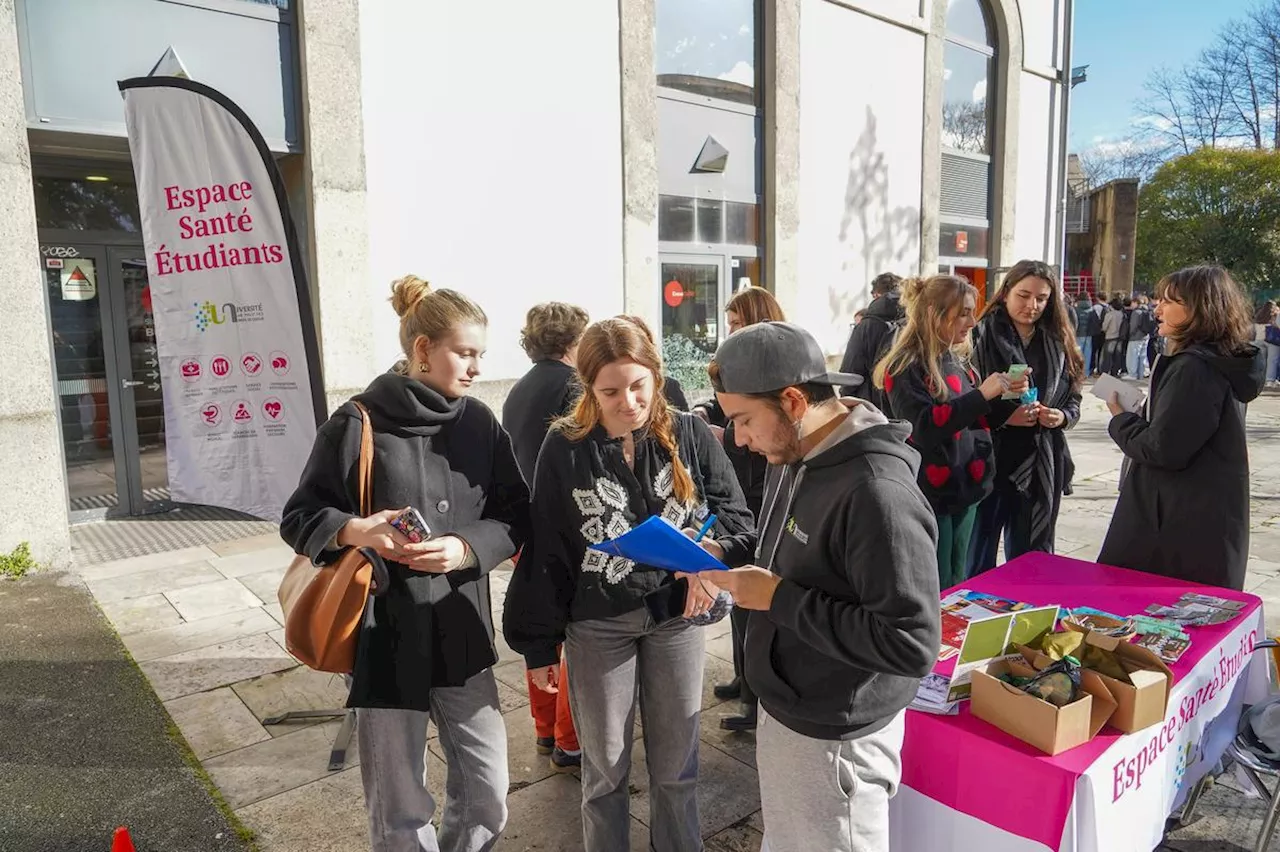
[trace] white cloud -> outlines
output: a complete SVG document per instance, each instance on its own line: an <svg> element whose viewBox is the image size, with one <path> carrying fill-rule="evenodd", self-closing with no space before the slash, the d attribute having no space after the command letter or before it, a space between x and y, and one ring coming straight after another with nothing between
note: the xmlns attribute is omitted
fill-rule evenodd
<svg viewBox="0 0 1280 852"><path fill-rule="evenodd" d="M739 29L738 34L741 35L751 35L751 27L749 24L743 23Z"/></svg>
<svg viewBox="0 0 1280 852"><path fill-rule="evenodd" d="M980 103L986 99L988 88L987 80L985 78L975 84L972 94L972 99L974 103Z"/></svg>
<svg viewBox="0 0 1280 852"><path fill-rule="evenodd" d="M943 81L949 81L952 75L952 69L948 68L944 68L943 75Z"/></svg>
<svg viewBox="0 0 1280 852"><path fill-rule="evenodd" d="M718 75L718 79L736 82L748 86L754 86L755 82L755 75L753 66L744 60L741 60L728 71Z"/></svg>
<svg viewBox="0 0 1280 852"><path fill-rule="evenodd" d="M1156 116L1135 116L1130 121L1131 126L1139 128L1149 128L1160 131L1168 131L1174 128L1173 122L1162 117Z"/></svg>

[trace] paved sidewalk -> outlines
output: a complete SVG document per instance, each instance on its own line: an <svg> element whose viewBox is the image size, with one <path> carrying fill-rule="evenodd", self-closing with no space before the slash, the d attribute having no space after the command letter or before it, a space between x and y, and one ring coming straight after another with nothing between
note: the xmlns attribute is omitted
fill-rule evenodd
<svg viewBox="0 0 1280 852"><path fill-rule="evenodd" d="M127 825L139 852L195 851L240 852L249 848L215 804L148 683L132 663L86 589L72 574L47 574L16 582L0 582L0 773L0 850L19 852L106 852L117 825Z"/></svg>
<svg viewBox="0 0 1280 852"><path fill-rule="evenodd" d="M273 535L83 567L81 574L193 749L241 820L256 832L262 852L349 852L368 849L356 750L351 751L346 770L330 773L325 765L337 722L262 726L262 718L287 710L339 707L345 697L340 679L299 668L282 648L281 616L274 591L292 553ZM543 757L536 755L521 662L498 638L501 661L496 669L507 726L511 774L510 821L499 850L580 850L579 786L575 776L554 774ZM736 711L736 705L716 702L709 687L732 674L728 620L707 629L707 667L699 791L708 852L740 852L759 849L761 825L752 736L720 732L718 718ZM1059 526L1060 553L1088 560L1096 556L1114 504L1121 457L1105 432L1106 414L1101 402L1087 396L1085 419L1070 438L1077 469L1076 493L1066 501ZM1280 440L1280 396L1270 394L1251 407L1249 420L1253 457L1253 544L1248 589L1265 599L1271 633L1280 631ZM1202 851L1250 848L1260 815L1257 804L1223 786L1212 791L1201 808L1206 818L1171 835L1169 849ZM632 782L633 850L647 849L647 783L642 745L637 746ZM433 739L429 767L433 789L442 790L443 763ZM500 608L510 570L493 573L494 599Z"/></svg>

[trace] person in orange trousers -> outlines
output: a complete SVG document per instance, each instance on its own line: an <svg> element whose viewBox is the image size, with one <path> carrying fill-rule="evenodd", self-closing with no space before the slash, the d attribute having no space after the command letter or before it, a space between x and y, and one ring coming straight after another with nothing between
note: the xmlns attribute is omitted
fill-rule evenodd
<svg viewBox="0 0 1280 852"><path fill-rule="evenodd" d="M520 343L534 366L513 386L503 406L502 423L509 436L519 465L526 482L533 482L537 457L551 423L570 412L581 391L574 371L577 345L589 322L586 310L560 301L535 305L527 312L525 324L520 333ZM550 756L552 767L558 771L567 771L581 765L581 753L570 710L565 665L562 659L558 693L549 693L535 687L530 676L526 674L532 714L535 722L538 753ZM518 566L520 556L518 552L513 562Z"/></svg>
<svg viewBox="0 0 1280 852"><path fill-rule="evenodd" d="M536 732L538 753L548 755L553 769L564 773L581 764L581 752L570 709L566 663L561 659L558 691L554 693L545 692L535 686L530 675L526 671L526 678Z"/></svg>

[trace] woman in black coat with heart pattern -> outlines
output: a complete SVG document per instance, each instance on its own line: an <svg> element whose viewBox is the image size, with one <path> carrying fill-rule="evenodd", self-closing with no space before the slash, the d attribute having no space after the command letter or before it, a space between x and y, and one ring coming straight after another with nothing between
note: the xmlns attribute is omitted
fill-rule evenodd
<svg viewBox="0 0 1280 852"><path fill-rule="evenodd" d="M1025 378L1014 384L1004 373L993 373L979 384L978 377L967 364L968 336L975 323L976 290L964 277L936 275L926 279L913 279L904 283L902 299L906 310L906 323L888 353L874 369L874 385L884 391L894 416L912 423L911 444L922 454L918 483L936 515L939 529L937 553L940 588L946 589L965 580L970 538L978 505L990 492L995 467L990 430L986 418L992 402L1007 391L1019 393L1025 388Z"/></svg>

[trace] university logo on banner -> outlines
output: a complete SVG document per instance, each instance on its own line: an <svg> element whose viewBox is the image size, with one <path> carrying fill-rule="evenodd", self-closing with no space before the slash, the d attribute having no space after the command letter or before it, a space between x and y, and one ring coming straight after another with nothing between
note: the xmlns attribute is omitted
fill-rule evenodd
<svg viewBox="0 0 1280 852"><path fill-rule="evenodd" d="M147 77L120 82L138 189L164 397L167 464L172 500L225 507L277 521L305 466L324 408L314 327L304 272L279 173L261 136L243 111L219 92L182 77Z"/></svg>

